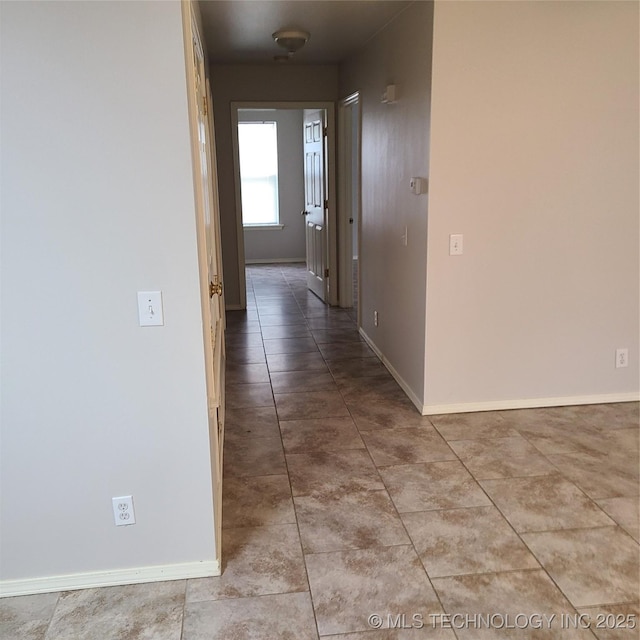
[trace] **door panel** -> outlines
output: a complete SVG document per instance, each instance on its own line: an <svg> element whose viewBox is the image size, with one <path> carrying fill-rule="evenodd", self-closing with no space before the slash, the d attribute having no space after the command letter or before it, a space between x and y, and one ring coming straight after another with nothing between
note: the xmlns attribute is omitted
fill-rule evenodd
<svg viewBox="0 0 640 640"><path fill-rule="evenodd" d="M212 482L216 528L215 532L217 561L221 563L222 483L222 459L224 432L225 322L217 180L210 92L205 72L204 55L197 24L192 20L193 81L193 98L195 102L195 116L197 152L195 157L198 245L204 336L210 448L212 468Z"/></svg>
<svg viewBox="0 0 640 640"><path fill-rule="evenodd" d="M216 441L218 492L216 506L216 522L219 528L218 535L220 534L222 521L222 483L225 413L225 375L226 367L225 334L226 323L223 281L220 216L217 186L217 169L215 147L215 134L213 124L212 112L208 109L206 115L208 123L209 142L207 146L208 152L207 160L210 171L209 183L213 188L211 196L212 216L208 225L208 248L209 282L214 284L215 291L212 296L210 290L210 306L212 306L212 317L216 317L216 340L214 344L214 387L215 407ZM207 105L212 105L210 85L207 77L206 88Z"/></svg>
<svg viewBox="0 0 640 640"><path fill-rule="evenodd" d="M325 302L326 300L326 290L327 244L325 240L326 230L326 215L325 200L326 196L325 179L325 110L304 110L304 149L305 161L304 165L305 177L305 211L303 212L306 217L307 283L308 288Z"/></svg>

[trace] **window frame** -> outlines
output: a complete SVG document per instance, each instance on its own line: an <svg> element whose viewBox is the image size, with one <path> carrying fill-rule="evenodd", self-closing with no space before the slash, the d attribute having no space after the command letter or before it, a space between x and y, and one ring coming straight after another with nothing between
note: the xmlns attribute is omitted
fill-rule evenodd
<svg viewBox="0 0 640 640"><path fill-rule="evenodd" d="M239 120L237 124L238 130L237 134L238 144L238 161L240 185L240 205L242 217L242 226L244 230L279 230L284 228L280 218L279 185L279 166L278 124L276 120ZM274 131L275 149L275 174L271 174L263 177L243 177L242 172L242 147L240 130L243 125L270 125ZM273 182L269 186L273 193L274 199L275 221L263 222L245 222L245 208L242 195L243 191L243 183L250 180L269 182Z"/></svg>

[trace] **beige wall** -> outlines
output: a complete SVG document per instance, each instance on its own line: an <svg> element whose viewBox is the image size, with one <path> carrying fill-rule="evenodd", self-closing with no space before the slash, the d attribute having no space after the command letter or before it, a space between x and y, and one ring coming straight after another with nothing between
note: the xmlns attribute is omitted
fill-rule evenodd
<svg viewBox="0 0 640 640"><path fill-rule="evenodd" d="M435 9L431 162L429 210L425 404L430 411L466 409L500 404L514 405L638 397L638 208L638 3L627 2L438 2ZM464 233L464 256L448 256L448 234ZM630 362L627 369L614 369L614 354L617 347L629 348Z"/></svg>
<svg viewBox="0 0 640 640"><path fill-rule="evenodd" d="M427 177L429 173L429 125L432 18L433 5L429 2L416 2L402 13L382 31L356 56L341 67L340 94L342 98L359 89L362 95L362 186L361 265L361 308L362 328L396 373L415 402L421 403L424 385L425 311L426 296L427 195L412 195L409 185L411 177ZM388 83L397 85L398 99L396 104L381 104L381 97ZM374 310L379 312L379 326L374 327ZM406 247L402 242L405 226L408 233Z"/></svg>
<svg viewBox="0 0 640 640"><path fill-rule="evenodd" d="M231 102L236 101L291 101L337 101L337 67L332 65L300 66L212 65L211 70L212 92L213 96L219 182L219 195L221 215L221 230L227 305L232 307L240 304L240 276L238 266L236 209L232 149Z"/></svg>
<svg viewBox="0 0 640 640"><path fill-rule="evenodd" d="M2 234L1 444L0 591L71 587L81 584L192 576L214 565L213 509L194 206L180 2L2 2L2 119ZM164 292L165 327L139 328L136 291L158 289ZM138 524L115 528L111 497L133 494Z"/></svg>

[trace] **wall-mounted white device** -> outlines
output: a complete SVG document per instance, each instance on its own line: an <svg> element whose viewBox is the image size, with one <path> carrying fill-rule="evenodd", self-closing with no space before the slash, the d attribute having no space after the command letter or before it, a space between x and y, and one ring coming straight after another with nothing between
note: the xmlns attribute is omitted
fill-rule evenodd
<svg viewBox="0 0 640 640"><path fill-rule="evenodd" d="M141 327L146 326L160 326L164 325L162 300L162 291L140 291L138 294L138 302L139 324Z"/></svg>
<svg viewBox="0 0 640 640"><path fill-rule="evenodd" d="M135 515L132 496L112 497L112 503L115 525L118 526L132 525L136 523Z"/></svg>
<svg viewBox="0 0 640 640"><path fill-rule="evenodd" d="M396 96L397 92L396 89L396 85L390 84L392 85L387 85L380 101L384 104L388 104L396 102L397 97Z"/></svg>
<svg viewBox="0 0 640 640"><path fill-rule="evenodd" d="M451 234L449 237L449 255L463 255L463 234Z"/></svg>
<svg viewBox="0 0 640 640"><path fill-rule="evenodd" d="M617 348L616 351L616 368L623 368L628 366L628 362L629 356L627 348Z"/></svg>
<svg viewBox="0 0 640 640"><path fill-rule="evenodd" d="M410 180L410 189L413 194L418 195L426 193L427 189L427 179L419 177L412 177Z"/></svg>

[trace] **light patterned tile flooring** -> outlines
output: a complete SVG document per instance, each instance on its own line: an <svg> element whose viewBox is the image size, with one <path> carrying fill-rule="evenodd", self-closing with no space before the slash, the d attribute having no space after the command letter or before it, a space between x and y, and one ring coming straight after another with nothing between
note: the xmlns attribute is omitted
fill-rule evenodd
<svg viewBox="0 0 640 640"><path fill-rule="evenodd" d="M247 268L248 311L228 313L227 421L223 528L224 574L220 577L10 598L0 601L0 640L300 640L324 637L345 640L523 638L629 640L638 638L639 473L638 456L639 405L631 403L421 417L357 333L352 312L328 308L306 290L304 268L298 265L272 265Z"/></svg>

